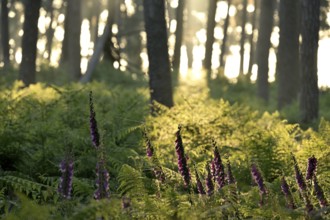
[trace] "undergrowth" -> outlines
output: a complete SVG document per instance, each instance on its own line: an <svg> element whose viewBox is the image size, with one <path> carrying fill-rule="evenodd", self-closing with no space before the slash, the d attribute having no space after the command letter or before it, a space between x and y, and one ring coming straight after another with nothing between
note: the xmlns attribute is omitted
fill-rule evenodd
<svg viewBox="0 0 330 220"><path fill-rule="evenodd" d="M176 105L171 110L159 104L156 117L149 116L148 91L138 86L132 89L122 86L110 86L103 83L95 82L86 85L74 84L63 86L49 86L38 84L22 89L19 83L0 89L0 217L7 219L20 219L27 215L32 219L235 219L329 219L329 206L321 207L318 185L323 191L324 198L329 202L330 176L330 141L329 136L330 122L321 119L317 132L311 129L304 130L297 124L290 124L277 113L260 113L244 105L231 103L227 101L209 99L207 90L189 96L184 89L177 89ZM61 177L60 164L66 157L73 161L72 191L69 197L64 197L58 191ZM306 180L306 192L300 189L295 172L295 167L299 167L304 177L307 171L307 161L313 154L317 160L317 168L313 175L318 181ZM95 148L92 143L90 135L90 111L89 94L93 90L93 109L101 143ZM281 191L282 177L286 178L296 209L291 209L287 204L287 196ZM94 198L95 192L105 180L109 187L109 195L104 198ZM101 163L109 175L100 182L95 181L101 174L94 168ZM222 172L226 176L224 185L219 185L217 175ZM301 198L308 198L313 207L312 211L306 209L306 199ZM205 195L197 185L197 179L205 190ZM215 160L215 150L220 154ZM292 158L292 154L296 157L297 165Z"/></svg>

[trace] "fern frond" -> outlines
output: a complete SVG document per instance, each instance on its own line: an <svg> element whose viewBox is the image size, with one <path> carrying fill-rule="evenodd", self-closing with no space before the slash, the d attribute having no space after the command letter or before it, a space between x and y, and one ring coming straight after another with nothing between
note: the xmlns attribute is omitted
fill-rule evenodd
<svg viewBox="0 0 330 220"><path fill-rule="evenodd" d="M120 170L118 177L119 186L118 189L122 195L126 194L133 195L141 194L145 194L145 189L143 180L144 176L143 178L140 172L134 168L126 164L124 164Z"/></svg>

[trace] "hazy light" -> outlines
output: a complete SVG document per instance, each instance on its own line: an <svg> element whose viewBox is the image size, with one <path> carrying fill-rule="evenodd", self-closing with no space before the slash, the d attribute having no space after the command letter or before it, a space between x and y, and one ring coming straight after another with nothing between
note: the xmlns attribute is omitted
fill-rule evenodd
<svg viewBox="0 0 330 220"><path fill-rule="evenodd" d="M58 25L55 29L54 35L57 40L59 41L63 41L64 37L64 31L63 27L59 26Z"/></svg>
<svg viewBox="0 0 330 220"><path fill-rule="evenodd" d="M227 13L228 5L226 1L218 1L217 6L216 17L216 21L219 21L221 19L225 19L227 17Z"/></svg>
<svg viewBox="0 0 330 220"><path fill-rule="evenodd" d="M22 49L21 48L17 48L15 55L15 59L16 63L20 64L22 60Z"/></svg>
<svg viewBox="0 0 330 220"><path fill-rule="evenodd" d="M179 3L179 0L171 0L170 2L170 6L173 8L177 8Z"/></svg>
<svg viewBox="0 0 330 220"><path fill-rule="evenodd" d="M63 23L65 19L65 15L64 14L60 14L58 17L58 21L59 23Z"/></svg>
<svg viewBox="0 0 330 220"><path fill-rule="evenodd" d="M21 29L22 30L19 30L18 34L21 38L22 37L24 33L23 29Z"/></svg>
<svg viewBox="0 0 330 220"><path fill-rule="evenodd" d="M84 19L82 22L81 27L80 41L81 49L81 54L83 57L87 57L89 53L89 46L91 37L90 32L90 26L89 21L88 19Z"/></svg>
<svg viewBox="0 0 330 220"><path fill-rule="evenodd" d="M82 74L85 74L88 66L88 59L84 57L80 59L82 60L81 61L80 65Z"/></svg>
<svg viewBox="0 0 330 220"><path fill-rule="evenodd" d="M247 12L251 13L254 12L255 8L253 4L249 4L247 7Z"/></svg>
<svg viewBox="0 0 330 220"><path fill-rule="evenodd" d="M16 14L14 11L10 10L8 14L9 18L13 18L17 15Z"/></svg>
<svg viewBox="0 0 330 220"><path fill-rule="evenodd" d="M173 20L170 21L170 32L173 33L176 31L177 25L177 21L173 19Z"/></svg>

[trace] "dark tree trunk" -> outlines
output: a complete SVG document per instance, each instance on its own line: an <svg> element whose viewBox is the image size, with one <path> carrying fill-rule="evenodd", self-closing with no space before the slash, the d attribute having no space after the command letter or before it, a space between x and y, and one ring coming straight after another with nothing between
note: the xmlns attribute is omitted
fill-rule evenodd
<svg viewBox="0 0 330 220"><path fill-rule="evenodd" d="M242 19L242 29L240 43L240 64L239 75L242 76L244 75L244 55L245 49L244 49L246 34L245 27L247 19L247 5L248 1L246 0L244 0L243 4Z"/></svg>
<svg viewBox="0 0 330 220"><path fill-rule="evenodd" d="M248 76L249 80L252 74L252 69L253 65L255 62L255 51L254 36L254 32L256 28L257 15L258 9L258 0L254 0L254 8L255 8L253 13L252 20L252 32L249 39L250 45L249 65L248 70Z"/></svg>
<svg viewBox="0 0 330 220"><path fill-rule="evenodd" d="M291 1L281 0L280 3L279 13L280 21L279 28L280 26L280 38L278 50L278 60L277 64L278 68L277 74L278 88L278 108L280 109L296 100L297 98L299 83L299 14L298 16L299 1Z"/></svg>
<svg viewBox="0 0 330 220"><path fill-rule="evenodd" d="M180 68L181 54L181 49L183 33L183 24L184 14L185 0L180 0L178 6L176 10L176 19L177 23L175 35L175 43L173 61L173 68L177 70Z"/></svg>
<svg viewBox="0 0 330 220"><path fill-rule="evenodd" d="M9 31L8 12L8 0L1 0L1 40L3 56L4 67L6 68L7 67L10 65L10 55L9 51L10 47L9 46Z"/></svg>
<svg viewBox="0 0 330 220"><path fill-rule="evenodd" d="M147 45L149 64L149 82L151 98L151 102L156 101L166 106L171 107L173 106L173 100L171 78L169 59L168 51L167 36L166 24L165 17L165 5L164 0L143 0L144 10L145 26L147 37Z"/></svg>
<svg viewBox="0 0 330 220"><path fill-rule="evenodd" d="M317 65L317 56L319 35L320 21L320 0L302 0L302 17L301 34L302 38L301 51L301 82L300 101L301 123L309 123L318 118L319 104L319 92L318 88Z"/></svg>
<svg viewBox="0 0 330 220"><path fill-rule="evenodd" d="M19 78L27 86L36 82L36 54L37 50L38 30L38 24L39 12L41 5L41 0L27 0L23 2L25 3L24 7L24 21L23 30L24 32L22 40L22 60L20 65Z"/></svg>
<svg viewBox="0 0 330 220"><path fill-rule="evenodd" d="M269 67L268 63L269 51L271 44L270 39L272 31L273 25L273 17L275 2L274 0L261 0L260 17L259 32L257 44L257 62L258 66L257 83L257 96L267 102L269 98L269 88L268 77Z"/></svg>
<svg viewBox="0 0 330 220"><path fill-rule="evenodd" d="M68 23L68 57L68 68L71 80L76 81L80 79L81 75L81 70L80 65L81 57L80 53L81 49L80 44L81 20L81 0L69 0L68 3L67 9L70 17L69 16Z"/></svg>
<svg viewBox="0 0 330 220"><path fill-rule="evenodd" d="M215 21L215 17L217 6L217 0L209 0L208 14L207 27L207 38L205 46L205 52L204 67L207 71L208 69L208 79L210 79L210 72L212 64L212 55L214 39L214 30L216 22Z"/></svg>
<svg viewBox="0 0 330 220"><path fill-rule="evenodd" d="M48 58L47 56L48 61L50 61L52 52L52 45L54 33L53 24L54 19L54 15L53 0L49 0L47 3L47 8L46 10L48 11L50 18L50 23L48 28L46 32L47 43L46 44L46 49L48 53Z"/></svg>
<svg viewBox="0 0 330 220"><path fill-rule="evenodd" d="M229 10L231 5L231 0L227 0L228 7L227 9L227 13L224 25L224 33L222 41L220 56L220 67L225 67L225 63L224 58L226 51L226 45L228 33L228 30L230 18Z"/></svg>

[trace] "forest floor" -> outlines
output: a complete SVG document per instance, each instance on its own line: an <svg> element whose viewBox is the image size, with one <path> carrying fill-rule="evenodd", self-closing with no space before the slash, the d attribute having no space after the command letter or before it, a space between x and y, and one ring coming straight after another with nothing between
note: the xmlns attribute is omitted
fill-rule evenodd
<svg viewBox="0 0 330 220"><path fill-rule="evenodd" d="M55 84L50 83L56 76L56 72L47 72L48 77L43 76L43 82L22 89L20 83L8 80L0 83L0 217L7 219L21 219L28 215L32 219L144 219L250 219L329 219L330 159L330 124L325 113L329 108L325 99L329 95L327 91L321 93L321 111L325 119L320 119L314 129L303 129L294 122L297 112L294 107L278 113L273 104L266 106L255 98L255 85L243 80L233 84L223 78L217 78L208 85L206 81L184 79L174 85L175 106L170 109L160 105L156 116L149 116L149 94L145 76L109 71L107 66L100 66L94 76L95 81L84 85L77 83L66 85L60 80ZM275 100L275 87L271 85L272 100ZM283 187L292 189L283 191Z"/></svg>

